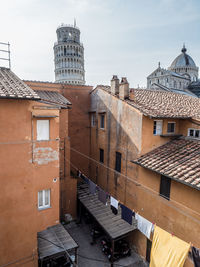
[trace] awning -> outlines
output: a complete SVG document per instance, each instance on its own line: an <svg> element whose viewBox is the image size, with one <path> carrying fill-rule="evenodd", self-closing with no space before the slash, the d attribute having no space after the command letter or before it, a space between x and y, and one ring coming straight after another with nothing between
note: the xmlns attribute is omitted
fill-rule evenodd
<svg viewBox="0 0 200 267"><path fill-rule="evenodd" d="M78 186L78 198L82 204L95 219L103 229L109 237L113 240L119 239L137 229L137 223L134 217L133 218L133 225L131 225L125 221L121 218L121 209L119 209L118 214L114 215L111 210L109 202L107 206L102 203L98 198L97 194L94 195L90 194L89 189L87 184L81 184L79 185Z"/></svg>
<svg viewBox="0 0 200 267"><path fill-rule="evenodd" d="M46 230L40 232L39 231L37 236L38 242L38 249L39 259L42 260L48 257L54 257L59 254L63 254L67 252L66 251L70 254L71 251L78 248L77 244L70 235L61 224L59 224L47 228Z"/></svg>

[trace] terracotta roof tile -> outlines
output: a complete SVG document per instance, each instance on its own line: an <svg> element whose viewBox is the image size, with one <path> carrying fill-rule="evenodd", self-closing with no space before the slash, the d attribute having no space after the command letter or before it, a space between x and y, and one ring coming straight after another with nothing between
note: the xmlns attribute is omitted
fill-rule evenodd
<svg viewBox="0 0 200 267"><path fill-rule="evenodd" d="M58 106L64 107L68 107L68 105L71 105L70 101L67 100L64 96L59 93L55 91L46 91L34 90L41 99L42 101L47 102L51 104L60 105Z"/></svg>
<svg viewBox="0 0 200 267"><path fill-rule="evenodd" d="M196 139L193 139L185 137L181 137L181 138L173 140L155 149L148 153L133 161L131 161L135 163L151 170L167 176L175 180L196 188L196 189L200 190L200 140Z"/></svg>
<svg viewBox="0 0 200 267"><path fill-rule="evenodd" d="M200 120L200 99L185 95L169 92L157 91L137 89L133 89L135 100L127 100L128 103L133 106L140 110L143 114L156 118L172 117L175 118L188 118L192 117Z"/></svg>
<svg viewBox="0 0 200 267"><path fill-rule="evenodd" d="M20 79L9 69L5 68L0 68L0 98L9 98L26 99L30 99L39 100L40 98L34 90L33 90L28 86Z"/></svg>
<svg viewBox="0 0 200 267"><path fill-rule="evenodd" d="M200 99L198 98L182 94L178 94L173 92L162 91L158 91L145 89L130 89L134 96L134 101L129 98L125 99L126 102L140 111L145 115L155 118L189 118L200 119ZM96 89L101 89L111 94L109 86L98 85L93 91ZM115 96L118 97L118 95Z"/></svg>

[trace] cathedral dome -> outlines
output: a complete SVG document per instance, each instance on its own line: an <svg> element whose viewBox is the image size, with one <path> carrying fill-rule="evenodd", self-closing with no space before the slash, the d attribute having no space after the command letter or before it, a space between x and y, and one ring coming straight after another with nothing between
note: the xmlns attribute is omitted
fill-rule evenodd
<svg viewBox="0 0 200 267"><path fill-rule="evenodd" d="M193 59L187 54L186 53L187 50L186 49L184 45L181 51L183 52L180 55L175 58L170 67L170 69L183 68L188 68L188 67L192 68L196 68L196 65Z"/></svg>

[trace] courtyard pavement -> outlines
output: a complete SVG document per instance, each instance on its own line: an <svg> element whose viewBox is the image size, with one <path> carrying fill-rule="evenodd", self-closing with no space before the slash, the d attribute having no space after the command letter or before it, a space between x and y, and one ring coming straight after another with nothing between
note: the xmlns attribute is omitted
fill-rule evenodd
<svg viewBox="0 0 200 267"><path fill-rule="evenodd" d="M79 246L78 251L78 266L81 267L110 267L111 265L105 254L101 251L101 249L98 239L96 243L96 244L91 245L92 238L91 238L89 225L84 223L80 224L76 224L75 222L71 222L71 223L64 225L64 226L68 231L75 241L77 242ZM140 256L133 251L130 257L123 258L119 260L114 262L114 267L146 267L149 265L145 263L144 262Z"/></svg>

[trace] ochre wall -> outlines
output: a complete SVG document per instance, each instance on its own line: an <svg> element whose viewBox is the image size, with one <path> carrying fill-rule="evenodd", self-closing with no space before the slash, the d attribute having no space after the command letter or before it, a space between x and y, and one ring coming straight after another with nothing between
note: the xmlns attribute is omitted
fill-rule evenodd
<svg viewBox="0 0 200 267"><path fill-rule="evenodd" d="M194 246L199 247L200 245L200 238L199 234L200 224L200 209L199 205L200 201L200 195L199 191L193 188L172 180L171 184L170 199L169 201L159 195L160 185L160 175L139 166L138 167L138 181L141 185L138 189L138 193L137 191L139 201L134 206L134 202L131 206L134 210L151 222L156 223L160 227L168 232L173 234L183 240L189 243L191 242ZM134 240L140 254L146 254L146 241L142 242L143 238ZM146 187L151 190L146 190L145 186ZM187 265L190 261L188 258Z"/></svg>
<svg viewBox="0 0 200 267"><path fill-rule="evenodd" d="M61 160L61 218L63 218L65 213L70 213L74 217L76 217L76 200L77 180L70 175L70 168L74 175L77 173L77 169L81 170L84 174L88 175L89 167L89 162L88 158L90 150L90 123L89 119L90 99L90 92L92 88L91 86L79 86L56 83L25 81L32 89L37 90L56 91L60 93L68 99L72 104L71 109L68 110L68 114L64 115L66 110L62 110L60 116L60 127L61 141L60 139L61 150L60 154ZM63 164L65 164L65 169L63 165Z"/></svg>
<svg viewBox="0 0 200 267"><path fill-rule="evenodd" d="M122 176L120 176L111 169L115 169L115 163L116 151L122 153L122 175L128 175L131 173L135 173L136 169L130 161L132 159L136 158L141 149L142 115L124 101L118 100L116 97L109 94L102 90L96 90L91 95L91 115L96 114L96 125L91 128L91 158L95 160L90 160L90 178L96 182L104 189L110 192L114 196L120 199L121 201L126 202L126 197L133 192L132 191L129 185L127 187L128 181ZM110 170L99 164L99 148L104 149L104 165L110 166ZM100 129L100 117L103 112L105 112L105 129ZM123 194L126 190L127 194Z"/></svg>
<svg viewBox="0 0 200 267"><path fill-rule="evenodd" d="M71 160L73 172L77 172L73 169L73 165L83 172L86 175L88 175L88 170L89 162L88 158L90 150L90 127L89 129L90 123L89 119L90 97L90 92L93 87L85 86L73 86L65 85L62 91L63 95L72 103L72 109L69 110L69 133L71 145ZM84 154L85 156L81 155L80 153Z"/></svg>
<svg viewBox="0 0 200 267"><path fill-rule="evenodd" d="M0 244L0 266L25 257L30 257L20 262L18 266L37 266L37 232L44 230L47 227L59 223L59 140L55 139L59 137L59 118L50 118L50 141L36 141L36 118L32 118L32 114L35 110L35 106L46 106L43 104L38 104L37 102L21 100L1 100L0 111L0 159L0 178L1 182L0 193ZM43 210L38 210L38 190L51 189L51 207ZM59 115L59 110L51 110L51 115ZM58 178L56 182L52 182L54 178Z"/></svg>
<svg viewBox="0 0 200 267"><path fill-rule="evenodd" d="M141 154L144 154L162 145L171 140L171 137L163 137L159 135L153 135L153 133L154 119L152 119L146 116L143 116L142 133L142 149ZM175 119L159 119L157 120L162 120L163 124L163 129L162 134L167 134L167 123L170 122L174 122L176 123L175 130L175 134L180 134L179 127L179 120Z"/></svg>

